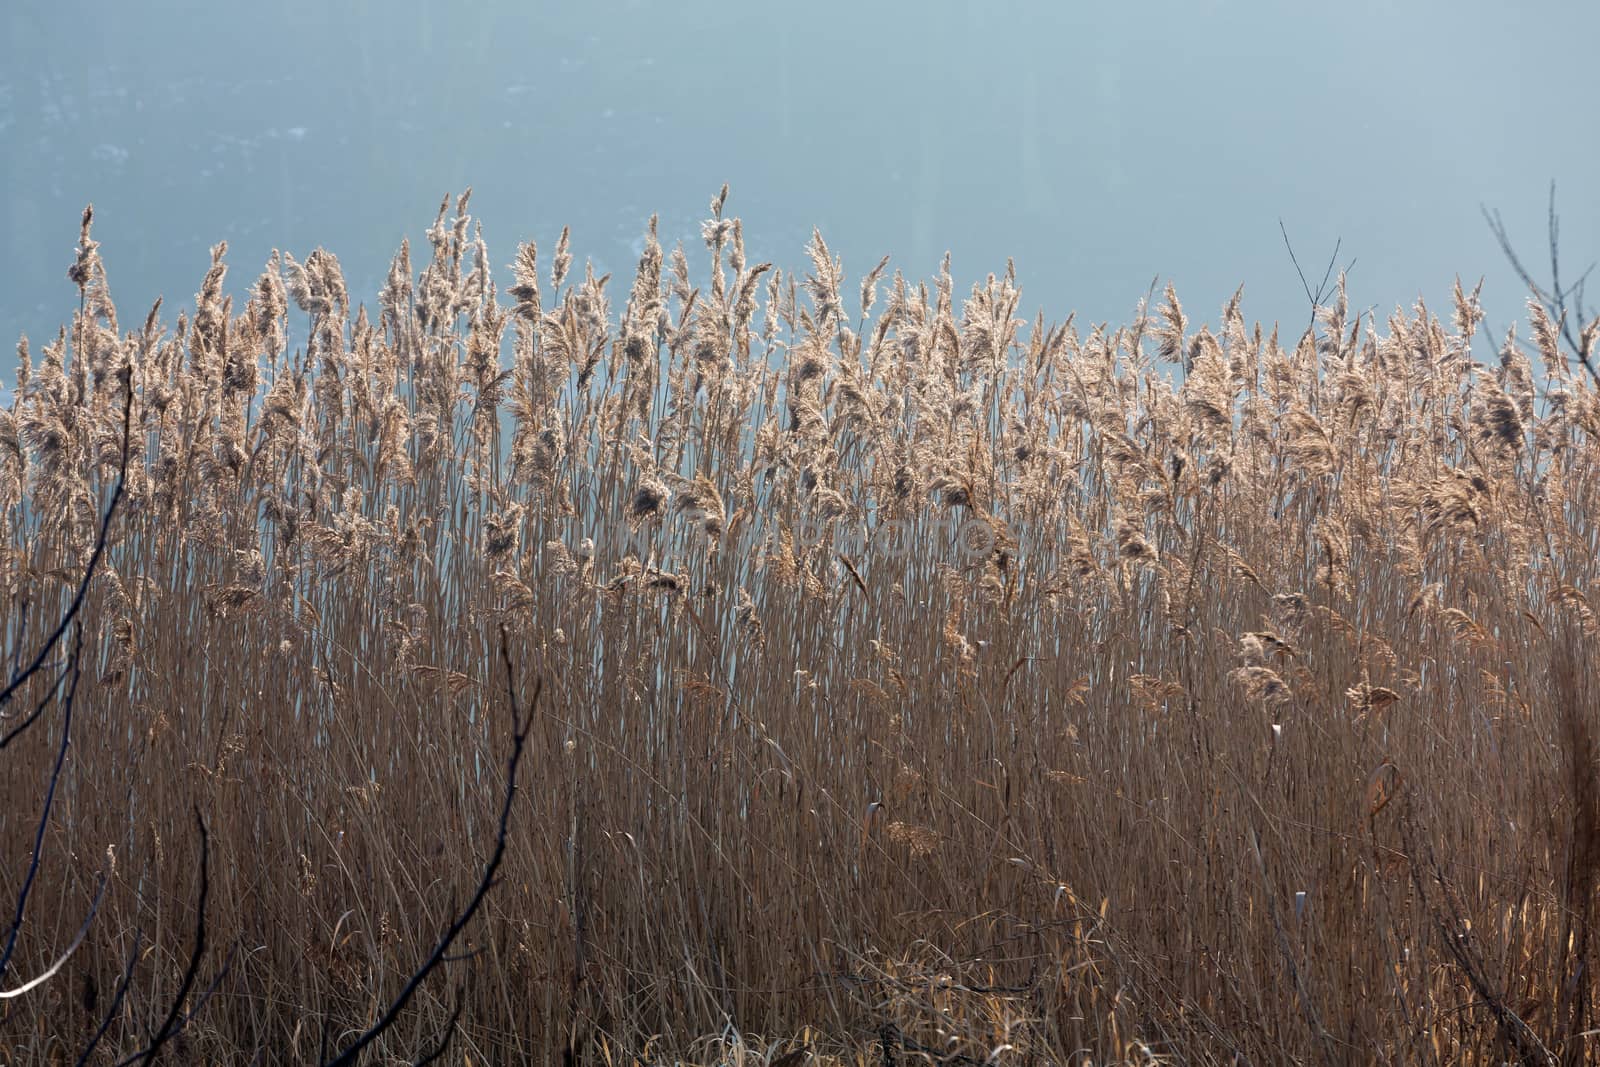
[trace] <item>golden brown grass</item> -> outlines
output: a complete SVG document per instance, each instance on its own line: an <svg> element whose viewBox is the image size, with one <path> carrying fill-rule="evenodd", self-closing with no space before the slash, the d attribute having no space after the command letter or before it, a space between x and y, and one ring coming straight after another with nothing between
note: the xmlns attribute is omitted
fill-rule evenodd
<svg viewBox="0 0 1600 1067"><path fill-rule="evenodd" d="M85 943L52 981L0 1008L0 1060L69 1063L103 1014L138 932L144 947L101 1054L139 1050L167 1011L192 944L198 808L210 829L209 998L179 1037L183 1061L304 1062L375 1020L470 892L494 839L504 782L504 700L494 672L501 623L526 686L544 680L504 867L464 951L378 1043L379 1063L418 1055L462 1006L452 1062L1137 1062L1494 1063L1594 1056L1594 897L1600 877L1593 607L1600 534L1600 399L1534 304L1530 355L1508 335L1497 367L1471 358L1479 301L1459 290L1448 328L1421 305L1378 322L1335 300L1299 338L1247 326L1236 295L1214 326L1193 326L1172 292L1124 329L1024 322L1011 272L956 295L947 262L930 288L878 267L855 290L819 235L802 277L747 261L722 194L704 228L709 268L649 241L631 289L573 266L566 232L548 273L531 243L519 248L503 295L464 197L441 206L420 275L403 247L375 308L354 305L333 255L275 256L240 309L225 295L222 245L189 313L122 328L85 217L73 324L21 365L12 410L0 412L0 586L9 674L70 599L117 472L128 367L134 431L126 495L86 605L86 675L14 974L37 974L66 948L104 870L110 885ZM0 900L15 900L61 726L54 716L1 754Z"/></svg>

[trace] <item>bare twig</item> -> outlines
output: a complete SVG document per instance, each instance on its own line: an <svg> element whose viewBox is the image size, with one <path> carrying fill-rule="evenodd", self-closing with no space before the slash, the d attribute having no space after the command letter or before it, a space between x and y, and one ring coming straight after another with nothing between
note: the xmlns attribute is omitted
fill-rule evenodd
<svg viewBox="0 0 1600 1067"><path fill-rule="evenodd" d="M1299 263L1283 221L1280 216L1280 231L1308 301L1314 310L1319 306L1329 293L1329 283L1342 243L1342 238L1336 239L1336 243L1317 289L1313 292ZM1357 260L1353 258L1340 273L1348 274Z"/></svg>
<svg viewBox="0 0 1600 1067"><path fill-rule="evenodd" d="M536 682L526 719L518 710L513 670L507 645L508 638L502 626L501 651L511 709L513 730L512 749L507 768L507 783L494 850L486 864L477 888L467 905L450 924L427 959L412 975L400 993L378 1021L364 1032L345 1051L326 1063L324 1067L347 1067L357 1062L364 1050L392 1025L429 974L443 963L452 944L476 914L492 886L506 850L511 813L516 792L516 777L533 717L532 713L538 704L542 682ZM449 1031L454 1029L455 1019L453 1015Z"/></svg>
<svg viewBox="0 0 1600 1067"><path fill-rule="evenodd" d="M414 1067L423 1067L438 1060L446 1051L457 1029L462 1011L462 990L458 989L455 1004L441 1039L435 1047L420 1057L415 1062Z"/></svg>
<svg viewBox="0 0 1600 1067"><path fill-rule="evenodd" d="M4 948L0 952L0 976L4 975L13 955L20 930L25 920L28 903L42 857L44 838L70 740L73 703L81 675L80 660L82 645L82 626L77 629L71 661L72 677L63 705L64 710L60 742L48 781L44 799L34 838L34 845L27 870L17 896L16 905ZM25 988L31 988L31 984L25 984Z"/></svg>
<svg viewBox="0 0 1600 1067"><path fill-rule="evenodd" d="M29 666L15 674L0 693L0 709L4 707L28 680L41 669L64 635L81 608L106 547L111 523L124 491L130 450L132 398L131 371L124 368L129 377L123 412L123 444L118 479L103 517L91 555L73 599L54 630L48 636ZM4 744L8 744L35 719L36 715L4 738Z"/></svg>
<svg viewBox="0 0 1600 1067"><path fill-rule="evenodd" d="M155 1064L163 1046L183 1028L188 1018L180 1019L184 1002L194 984L206 946L206 913L209 891L209 842L207 830L198 810L194 810L194 816L200 837L200 880L194 941L189 962L167 1015L145 1049L119 1062L118 1067L127 1067L135 1063Z"/></svg>
<svg viewBox="0 0 1600 1067"><path fill-rule="evenodd" d="M133 971L139 957L143 937L136 929L133 949L129 952L128 960L109 1007L95 1033L76 1060L75 1067L85 1067L119 1010L129 988Z"/></svg>
<svg viewBox="0 0 1600 1067"><path fill-rule="evenodd" d="M76 949L82 944L102 902L106 886L106 879L103 871L98 882L97 889L88 911L72 941L58 959L42 972L16 988L0 991L0 1000L16 998L43 984L60 971Z"/></svg>
<svg viewBox="0 0 1600 1067"><path fill-rule="evenodd" d="M1520 1061L1530 1067L1553 1067L1557 1059L1528 1025L1493 987L1483 961L1472 944L1470 926L1465 920L1451 888L1429 842L1424 837L1421 850L1425 863L1419 861L1416 833L1411 814L1407 813L1400 822L1413 883L1451 957L1455 960L1477 997L1489 1011L1503 1040L1515 1050ZM1437 896L1429 893L1429 883L1437 887Z"/></svg>
<svg viewBox="0 0 1600 1067"><path fill-rule="evenodd" d="M1503 254L1520 280L1544 306L1555 323L1562 339L1579 359L1596 384L1600 386L1600 369L1595 366L1587 346L1578 334L1574 334L1574 320L1581 334L1586 316L1583 299L1585 283L1598 264L1591 262L1572 285L1563 288L1560 281L1559 218L1555 208L1556 186L1553 179L1550 184L1547 212L1547 240L1552 283L1547 288L1535 279L1515 251L1508 229L1499 211L1480 204L1480 210Z"/></svg>

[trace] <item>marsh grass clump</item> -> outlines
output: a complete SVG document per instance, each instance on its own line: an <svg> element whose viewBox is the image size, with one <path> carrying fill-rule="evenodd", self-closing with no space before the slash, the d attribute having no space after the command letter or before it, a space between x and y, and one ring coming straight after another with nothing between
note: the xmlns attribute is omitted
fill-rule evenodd
<svg viewBox="0 0 1600 1067"><path fill-rule="evenodd" d="M1600 401L1590 376L1595 323L1566 336L1533 301L1530 346L1509 334L1488 364L1471 354L1482 307L1458 286L1448 327L1422 304L1381 318L1349 311L1341 287L1300 337L1245 323L1239 295L1197 328L1171 288L1124 327L1027 321L1012 270L957 294L948 262L924 285L880 263L856 285L818 233L801 274L749 262L724 190L713 202L699 268L650 231L630 285L577 265L565 230L547 264L531 241L517 247L505 289L464 195L440 205L420 272L403 245L373 306L348 291L332 253L276 254L236 305L218 244L190 310L123 329L86 211L70 279L80 298L71 324L35 352L23 340L11 407L0 412L0 630L13 679L75 597L115 485L122 495L83 596L70 741L48 818L0 821L0 900L32 895L12 974L42 974L92 913L83 941L51 980L2 1004L0 1060L39 1063L81 1048L104 1020L99 1053L123 1059L171 1021L197 1062L313 1062L384 1017L373 1055L412 1060L449 1032L458 1062L1031 1063L1054 1062L1579 1062L1596 1056L1595 592L1600 519ZM0 752L5 812L36 812L65 729L51 713ZM504 809L501 630L514 691L534 692L516 809ZM482 903L438 977L393 1000L467 899ZM57 698L65 651L19 686L0 728ZM196 870L207 871L205 961L193 962Z"/></svg>

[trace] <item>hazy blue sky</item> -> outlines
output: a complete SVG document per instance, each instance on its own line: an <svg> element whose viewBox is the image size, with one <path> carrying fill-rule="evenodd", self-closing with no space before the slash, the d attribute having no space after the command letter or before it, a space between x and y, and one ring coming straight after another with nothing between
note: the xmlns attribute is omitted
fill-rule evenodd
<svg viewBox="0 0 1600 1067"><path fill-rule="evenodd" d="M43 342L70 313L76 293L66 278L82 206L92 200L114 294L130 326L164 292L170 317L193 300L212 243L226 237L235 289L252 281L274 246L302 256L320 243L340 256L357 299L370 299L402 235L418 243L443 194L469 185L497 267L528 237L545 249L569 222L578 259L630 273L646 216L659 211L665 237L690 239L712 193L727 180L754 255L796 268L812 225L819 227L855 276L886 253L913 278L930 276L947 248L962 286L1016 258L1028 314L1123 322L1154 276L1174 282L1194 322L1207 321L1242 282L1247 318L1303 323L1306 305L1277 227L1281 215L1309 272L1342 236L1354 303L1387 311L1423 296L1443 310L1451 279L1483 276L1491 326L1525 318L1523 297L1478 213L1480 201L1500 208L1532 259L1541 263L1546 183L1558 180L1568 263L1576 268L1600 255L1594 75L1600 4L1236 2L1053 3L767 4L288 2L95 4L9 0L0 16L1 335L8 381L18 332Z"/></svg>

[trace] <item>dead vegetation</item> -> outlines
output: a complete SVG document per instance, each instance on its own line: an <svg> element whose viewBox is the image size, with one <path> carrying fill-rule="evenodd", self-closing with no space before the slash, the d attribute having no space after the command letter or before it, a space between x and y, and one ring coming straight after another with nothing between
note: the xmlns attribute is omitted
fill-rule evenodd
<svg viewBox="0 0 1600 1067"><path fill-rule="evenodd" d="M1458 290L1446 325L1421 305L1379 321L1351 312L1340 289L1298 338L1246 324L1237 294L1214 325L1194 325L1172 291L1121 329L1025 321L1011 272L956 294L947 262L929 285L879 267L856 285L818 235L800 276L750 262L722 191L703 227L708 267L650 239L631 285L574 268L565 231L549 264L521 245L504 292L463 197L440 206L420 273L403 247L374 308L352 301L333 255L275 256L237 307L219 245L190 312L122 324L86 216L73 278L80 311L36 356L23 342L12 408L0 412L0 591L6 664L0 900L18 901L0 993L47 971L84 934L57 973L0 1004L0 1060L69 1063L98 1034L97 1062L121 1062L153 1042L195 1062L318 1062L359 1042L379 1063L438 1052L453 1062L985 1063L1190 1062L1578 1063L1593 1057L1599 827L1592 608L1600 543L1600 403L1589 370L1600 323L1553 322L1537 298L1493 366L1471 357L1479 295ZM515 810L503 758L506 688L533 694ZM409 981L435 955L441 977Z"/></svg>

